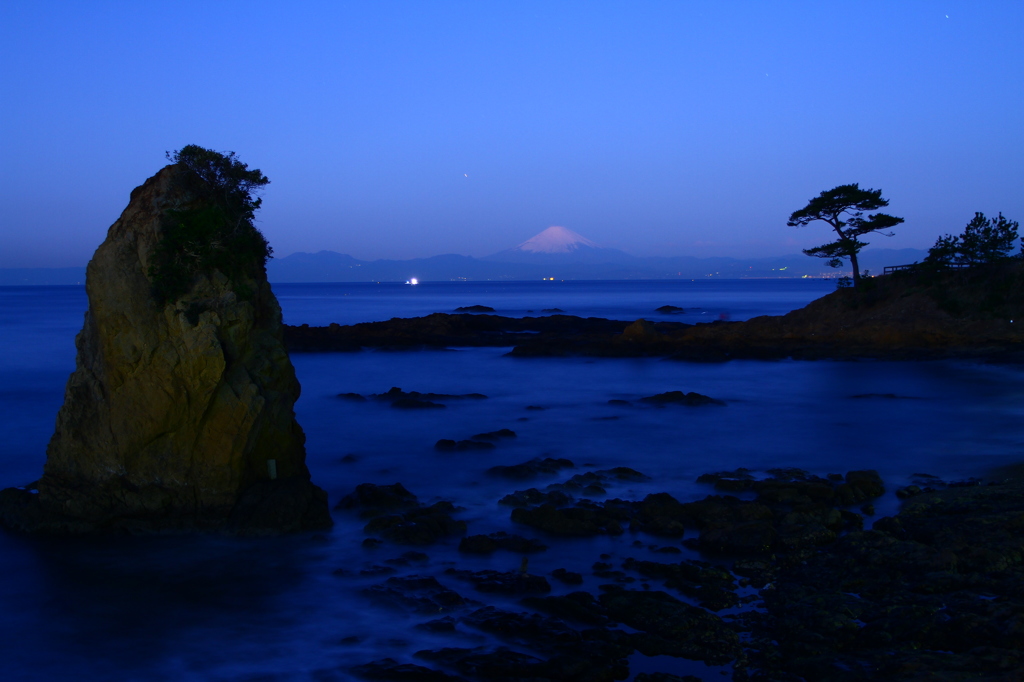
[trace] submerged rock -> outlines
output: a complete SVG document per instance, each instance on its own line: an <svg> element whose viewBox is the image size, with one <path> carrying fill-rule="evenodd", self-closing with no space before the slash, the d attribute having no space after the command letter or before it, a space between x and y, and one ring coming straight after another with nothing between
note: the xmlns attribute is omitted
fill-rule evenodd
<svg viewBox="0 0 1024 682"><path fill-rule="evenodd" d="M393 407L444 407L444 405L437 404L433 401L450 400L460 400L464 399L477 400L486 399L487 396L479 393L461 394L424 393L416 391L407 392L398 387L393 387L383 394L373 394L369 396L376 400L391 402Z"/></svg>
<svg viewBox="0 0 1024 682"><path fill-rule="evenodd" d="M440 439L435 443L434 448L441 451L459 451L488 450L495 449L495 444L489 441L467 440Z"/></svg>
<svg viewBox="0 0 1024 682"><path fill-rule="evenodd" d="M486 471L490 474L515 480L524 480L543 475L552 475L565 468L574 468L575 464L569 459L546 457L544 458L536 458L514 465L502 465L491 467Z"/></svg>
<svg viewBox="0 0 1024 682"><path fill-rule="evenodd" d="M646 592L618 590L601 595L600 602L614 618L639 631L631 635L634 646L646 656L666 655L703 661L710 665L723 665L737 658L741 652L739 637L721 618L702 609L682 602L661 591Z"/></svg>
<svg viewBox="0 0 1024 682"><path fill-rule="evenodd" d="M507 428L503 428L498 430L490 432L481 433L471 436L472 440L491 440L496 441L501 439L516 438L517 434L513 431Z"/></svg>
<svg viewBox="0 0 1024 682"><path fill-rule="evenodd" d="M460 552L479 554L489 554L497 550L502 549L518 553L532 553L546 550L547 546L536 540L500 531L486 535L479 535L469 536L462 539L458 548Z"/></svg>
<svg viewBox="0 0 1024 682"><path fill-rule="evenodd" d="M686 393L677 390L663 393L647 397L641 398L640 402L650 403L658 405L673 404L681 404L689 406L695 406L712 404L715 405L726 405L723 401L704 395L693 392Z"/></svg>
<svg viewBox="0 0 1024 682"><path fill-rule="evenodd" d="M217 251L218 244L195 241L176 247L166 237L188 215L210 210L214 200L203 198L190 169L180 162L166 167L132 192L130 202L90 261L85 279L89 305L77 343L76 369L69 379L37 494L9 489L0 501L0 520L9 527L30 532L150 531L208 529L257 534L330 527L326 494L312 483L305 462L305 437L292 409L301 390L283 342L281 309L267 281L262 259L257 258L228 274L212 266L188 271L181 280L184 293L160 291L156 267L171 249Z"/></svg>
<svg viewBox="0 0 1024 682"><path fill-rule="evenodd" d="M477 590L482 592L508 594L546 593L551 591L550 583L543 577L520 572L502 572L491 570L472 571L449 568L445 570L445 574L472 583Z"/></svg>

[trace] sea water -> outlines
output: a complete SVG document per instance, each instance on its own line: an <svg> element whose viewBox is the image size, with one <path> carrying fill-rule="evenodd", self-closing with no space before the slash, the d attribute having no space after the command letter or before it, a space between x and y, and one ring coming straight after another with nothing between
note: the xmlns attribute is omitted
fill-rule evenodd
<svg viewBox="0 0 1024 682"><path fill-rule="evenodd" d="M650 481L611 486L609 496L636 500L651 492L668 492L685 502L713 492L694 480L704 471L791 466L822 474L866 468L879 469L891 492L876 503L879 515L895 513L899 505L892 491L920 471L952 480L974 476L1019 459L1024 449L1024 372L1021 367L962 361L920 362L740 361L718 364L682 363L658 359L512 358L501 348L430 351L293 354L303 392L295 410L307 435L308 467L333 504L360 483L402 483L423 501L453 500L472 534L501 530L539 537L531 528L515 528L497 499L517 489L557 482L579 472L627 465L652 477ZM174 680L348 680L347 667L386 657L411 662L418 649L495 644L490 638L461 627L456 635L429 634L413 626L430 618L384 609L360 592L388 576L361 576L359 571L382 565L409 549L388 544L365 550L361 521L337 510L332 532L246 541L214 536L46 539L0 533L0 643L5 679ZM452 311L459 306L486 305L508 316L536 315L557 308L573 315L693 322L782 314L827 293L833 286L818 279L678 282L573 282L274 285L288 324L343 324ZM21 485L39 477L68 374L74 367L74 342L87 302L82 287L0 287L0 485ZM598 591L588 567L606 552L617 565L624 557L657 558L627 536L544 541L552 548L530 557L529 572L543 575L560 566L586 574L585 590ZM423 549L430 559L395 574L432 574L464 596L480 598L471 587L442 575L446 567L518 569L521 557L500 551L489 557L460 555L453 537ZM450 401L445 409L406 412L378 402L357 403L337 398L338 393L380 394L394 385L408 391L486 394L487 400ZM518 463L539 456L569 458L577 468L540 481L510 482L485 473L493 465ZM439 452L432 447L439 438L461 439L504 427L518 435L484 453ZM696 391L727 402L725 407L641 407L635 399L670 390ZM631 671L661 670L723 680L720 669L693 662L633 655ZM521 611L514 599L486 597L486 602ZM662 304L683 307L683 314L659 315ZM577 590L551 580L554 594Z"/></svg>

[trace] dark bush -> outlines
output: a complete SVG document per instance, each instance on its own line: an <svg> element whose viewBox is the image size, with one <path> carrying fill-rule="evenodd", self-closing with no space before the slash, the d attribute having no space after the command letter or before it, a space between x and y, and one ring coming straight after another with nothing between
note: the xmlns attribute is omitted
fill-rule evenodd
<svg viewBox="0 0 1024 682"><path fill-rule="evenodd" d="M175 182L182 194L181 207L166 211L163 237L155 249L149 271L154 296L159 304L177 301L190 289L198 275L219 271L231 280L237 296L250 299L254 293L242 280L262 274L273 249L252 222L262 201L253 194L270 182L258 169L251 170L231 152L224 154L192 145L168 154L168 159L181 167Z"/></svg>

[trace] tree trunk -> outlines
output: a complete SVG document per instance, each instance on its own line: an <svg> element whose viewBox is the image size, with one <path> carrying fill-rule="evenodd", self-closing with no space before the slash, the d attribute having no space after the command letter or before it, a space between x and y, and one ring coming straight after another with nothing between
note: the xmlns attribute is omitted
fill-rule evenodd
<svg viewBox="0 0 1024 682"><path fill-rule="evenodd" d="M860 274L856 251L849 255L853 273L853 283L855 289L860 285Z"/></svg>

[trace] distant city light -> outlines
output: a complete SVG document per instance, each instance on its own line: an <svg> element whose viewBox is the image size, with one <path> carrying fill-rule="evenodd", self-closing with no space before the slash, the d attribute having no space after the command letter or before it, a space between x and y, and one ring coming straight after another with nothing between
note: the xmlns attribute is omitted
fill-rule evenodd
<svg viewBox="0 0 1024 682"><path fill-rule="evenodd" d="M419 283L417 278L411 278L404 284L411 285L416 285Z"/></svg>

